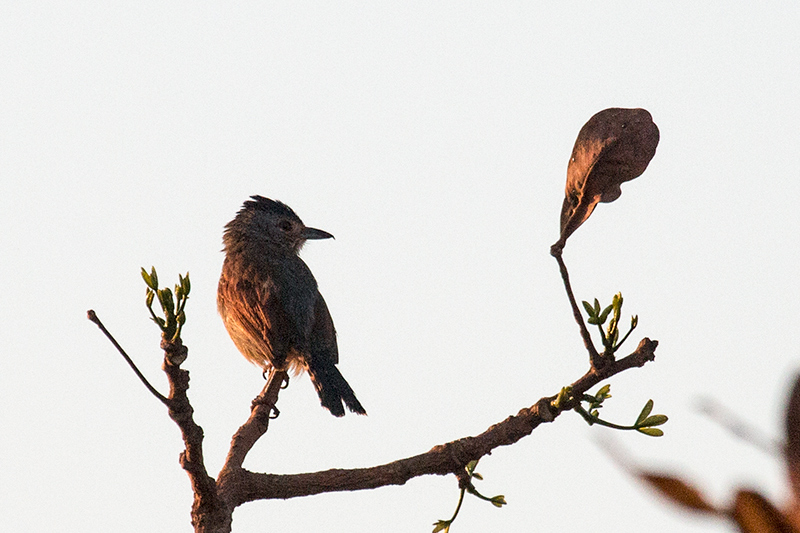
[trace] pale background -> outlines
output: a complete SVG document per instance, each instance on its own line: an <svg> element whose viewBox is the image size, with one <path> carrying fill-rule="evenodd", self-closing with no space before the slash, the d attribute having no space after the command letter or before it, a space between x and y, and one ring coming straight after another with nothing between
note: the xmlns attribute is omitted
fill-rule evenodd
<svg viewBox="0 0 800 533"><path fill-rule="evenodd" d="M185 331L195 418L204 429L207 465L216 476L232 434L243 421L263 379L235 350L215 311L222 228L251 193L284 200L309 224L334 233L337 240L310 243L302 254L316 275L339 332L341 368L370 415L335 419L321 409L307 377L296 379L280 398L281 416L247 458L251 470L285 473L374 465L428 450L435 444L477 433L579 377L588 365L549 247L556 238L567 162L577 132L590 116L605 107L645 107L662 131L657 154L643 177L625 185L619 202L600 206L564 250L578 298L608 301L618 289L625 295L625 313L641 317L630 348L644 335L660 340L656 362L614 378L606 418L630 423L648 398L671 419L661 440L589 426L572 413L482 460L480 490L509 500L502 510L470 497L452 533L495 531L728 531L719 524L677 512L622 472L597 445L605 438L646 465L685 472L721 504L739 483L753 486L781 502L785 486L780 462L736 440L696 411L697 397L715 397L762 431L778 437L786 391L800 363L798 259L800 12L797 2L675 2L644 6L639 2L310 2L39 2L8 2L0 5L0 280L0 452L2 529L9 531L189 531L190 483L176 461L182 444L176 427L84 313L92 307L162 391L158 330L148 319L139 267L156 265L163 283L188 270L194 283ZM457 501L457 481L452 476L416 478L402 487L246 504L234 513L234 531L430 531L435 520L449 517Z"/></svg>

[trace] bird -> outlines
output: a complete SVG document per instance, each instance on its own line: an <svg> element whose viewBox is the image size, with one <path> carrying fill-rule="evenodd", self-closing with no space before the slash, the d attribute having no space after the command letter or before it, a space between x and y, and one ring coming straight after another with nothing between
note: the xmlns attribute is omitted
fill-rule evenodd
<svg viewBox="0 0 800 533"><path fill-rule="evenodd" d="M255 195L246 201L233 219L224 228L223 241L225 257L218 286L217 307L231 339L247 360L262 368L265 374L272 371L283 371L297 374L307 371L323 406L337 417L345 416L344 404L352 412L364 415L366 411L337 367L339 359L336 333L331 315L310 269L298 254L307 240L334 238L329 232L306 226L292 209L282 202Z"/></svg>
<svg viewBox="0 0 800 533"><path fill-rule="evenodd" d="M660 135L650 113L646 109L608 108L597 113L580 129L568 164L566 185L560 220L561 237L554 247L563 248L567 238L591 215L598 202L610 203L621 196L621 183L631 180L642 174L655 154Z"/></svg>

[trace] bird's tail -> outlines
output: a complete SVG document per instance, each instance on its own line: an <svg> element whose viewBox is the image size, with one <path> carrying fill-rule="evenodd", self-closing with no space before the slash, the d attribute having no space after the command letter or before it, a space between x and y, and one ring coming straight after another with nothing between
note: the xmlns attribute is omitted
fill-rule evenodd
<svg viewBox="0 0 800 533"><path fill-rule="evenodd" d="M318 362L315 364L312 359L309 365L308 372L318 394L323 407L327 408L334 416L340 417L345 415L343 403L347 406L350 411L359 414L366 415L366 411L355 396L354 392L343 376L334 364Z"/></svg>

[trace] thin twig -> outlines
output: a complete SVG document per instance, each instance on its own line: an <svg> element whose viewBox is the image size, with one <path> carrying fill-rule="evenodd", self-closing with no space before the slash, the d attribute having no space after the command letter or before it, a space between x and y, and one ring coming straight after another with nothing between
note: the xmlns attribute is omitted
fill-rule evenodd
<svg viewBox="0 0 800 533"><path fill-rule="evenodd" d="M160 393L151 385L143 374L139 370L133 361L106 328L96 314L94 310L87 310L87 318L91 321L96 324L127 362L148 390L160 401L166 406L169 407L170 403L169 399Z"/></svg>
<svg viewBox="0 0 800 533"><path fill-rule="evenodd" d="M574 317L579 326L581 335L590 357L590 362L593 368L598 368L602 365L600 357L592 342L590 334L583 319L583 316L578 306L572 290L567 269L562 257L561 249L551 249L551 254L557 260L569 301L572 308Z"/></svg>

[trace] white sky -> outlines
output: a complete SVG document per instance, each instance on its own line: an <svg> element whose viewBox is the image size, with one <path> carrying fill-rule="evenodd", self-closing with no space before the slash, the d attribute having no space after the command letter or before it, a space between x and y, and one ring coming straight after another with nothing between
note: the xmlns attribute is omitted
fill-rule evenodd
<svg viewBox="0 0 800 533"><path fill-rule="evenodd" d="M780 501L785 486L780 463L734 439L695 411L698 396L716 397L764 432L777 436L787 387L798 365L798 143L800 139L800 10L796 2L723 3L465 2L327 3L11 2L0 5L0 280L0 456L2 524L9 531L189 531L190 483L176 461L182 445L177 428L84 314L92 307L153 381L165 391L156 327L148 321L139 267L156 265L163 282L190 270L193 288L185 331L196 421L204 427L207 466L216 476L233 431L243 422L263 379L236 351L215 311L222 228L251 193L284 200L309 224L336 234L336 241L311 242L302 253L318 280L338 328L342 370L370 414L336 419L322 410L307 377L296 379L280 398L281 415L247 459L253 471L288 473L373 465L429 450L435 444L476 433L578 378L588 366L549 247L556 240L566 167L574 139L589 116L606 107L645 107L661 129L661 144L648 170L613 204L602 204L564 250L578 298L608 301L617 290L625 294L625 314L641 318L631 349L643 335L660 340L656 362L614 378L606 418L629 423L649 397L670 420L661 439L591 427L571 412L511 448L499 449L480 463L482 492L507 496L503 510L469 498L452 533L517 530L726 531L721 525L681 514L622 473L597 446L604 436L645 464L682 470L722 503L737 483L754 486ZM435 520L450 517L458 496L453 476L418 478L401 487L245 505L234 513L234 531L430 531Z"/></svg>

